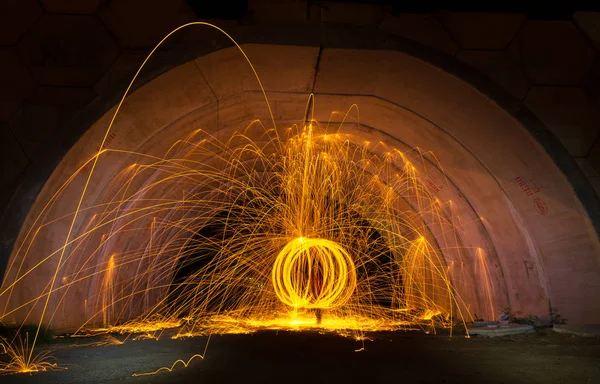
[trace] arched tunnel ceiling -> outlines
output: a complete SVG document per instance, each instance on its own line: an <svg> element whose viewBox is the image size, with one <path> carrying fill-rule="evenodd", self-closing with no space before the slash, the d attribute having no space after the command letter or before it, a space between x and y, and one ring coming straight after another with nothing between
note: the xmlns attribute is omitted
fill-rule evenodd
<svg viewBox="0 0 600 384"><path fill-rule="evenodd" d="M522 123L501 107L507 99L493 100L456 76L415 56L415 47L405 47L404 51L346 49L343 39L336 48L313 46L253 44L242 45L262 80L279 127L303 122L309 93L315 93L315 121L330 121L332 111L345 112L356 103L362 127L347 128L356 141L366 140L397 148L418 148L427 155L431 151L442 165L447 182L430 160L431 184L441 200L454 200L460 215L476 218L475 224L466 227L461 240L466 246L485 248L493 259L497 306L507 306L524 314L547 315L550 305L572 322L600 321L600 305L597 301L600 267L600 246L593 224L569 182L548 152ZM160 156L176 140L199 128L219 135L239 129L256 118L268 123L270 118L263 97L248 65L236 49L226 48L197 58L174 68L141 86L125 101L106 147ZM95 154L113 113L114 107L92 125L61 161L38 195L23 227L28 228L52 193L91 156ZM89 194L99 195L109 179L132 162L131 158L110 154L113 158L98 167ZM55 249L60 247L67 228L54 228L42 234L44 248ZM34 285L14 298L25 302L36 293ZM85 176L85 170L76 177L73 185L80 185ZM42 275L54 269L49 262L40 272ZM26 233L22 230L15 250ZM478 301L476 291L471 300ZM346 44L356 47L356 41Z"/></svg>

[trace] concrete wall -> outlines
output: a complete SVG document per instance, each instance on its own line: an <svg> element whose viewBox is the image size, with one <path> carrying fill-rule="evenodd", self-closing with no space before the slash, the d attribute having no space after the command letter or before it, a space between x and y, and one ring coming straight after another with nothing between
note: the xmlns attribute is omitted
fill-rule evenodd
<svg viewBox="0 0 600 384"><path fill-rule="evenodd" d="M572 322L600 322L598 238L593 226L598 214L598 200L575 164L579 164L592 184L597 182L598 90L597 14L576 13L573 21L527 21L523 15L444 13L433 15L393 15L379 6L326 4L308 7L304 2L269 3L254 1L244 23L219 22L241 41L262 43L245 47L259 72L278 107L276 114L281 121L299 120L308 92L316 92L318 119L325 119L332 110L344 110L354 102L360 105L361 121L376 133L355 133L360 137L374 135L395 145L417 146L433 151L441 160L455 192L465 197L461 212L484 218L475 238L463 241L477 243L485 232L492 252L497 255L497 274L502 277L499 305L510 304L515 311L543 315L550 305ZM3 139L3 257L6 264L27 212L29 224L41 201L78 165L93 153L107 119L104 115L156 39L173 27L194 17L184 2L152 3L138 16L139 7L89 1L74 7L66 2L44 1L44 12L35 1L14 2L9 23L12 37L6 33L0 98ZM142 141L150 135L158 140L172 123L196 116L201 105L218 109L202 116L218 116L217 128L252 118L266 116L250 72L234 49L218 50L230 44L220 35L197 27L178 36L151 63L140 84L179 63L198 57L141 88L123 111L127 124L119 125L111 145L143 150ZM130 16L147 17L152 28L132 28L124 21ZM531 197L523 190L540 188L539 196ZM549 128L552 136L524 106L531 110ZM190 122L178 124L181 131L190 128ZM47 236L58 238L60 230Z"/></svg>

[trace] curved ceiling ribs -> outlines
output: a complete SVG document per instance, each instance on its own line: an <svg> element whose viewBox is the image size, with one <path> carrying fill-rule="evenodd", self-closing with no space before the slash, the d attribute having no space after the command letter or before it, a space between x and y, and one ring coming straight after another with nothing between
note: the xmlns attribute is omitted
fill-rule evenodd
<svg viewBox="0 0 600 384"><path fill-rule="evenodd" d="M510 306L514 312L545 316L551 306L575 323L589 317L600 322L600 306L585 306L586 301L594 300L600 286L598 257L600 245L590 220L565 177L544 150L519 122L491 100L468 84L448 73L416 58L397 51L376 51L252 44L243 46L264 83L279 128L302 123L310 91L315 93L314 120L339 124L339 115L331 115L332 111L345 112L356 103L361 125L347 124L342 128L355 142L368 141L404 151L417 147L424 155L418 171L426 173L430 190L445 206L444 214L451 221L460 216L462 227L456 233L465 250L469 277L462 286L454 281L473 312L481 314L487 304L481 281L484 273L494 292L495 310ZM243 58L234 48L215 52L174 68L136 90L126 101L109 137L108 148L121 151L104 153L89 190L89 204L99 198L118 173L132 163L145 161L131 152L162 157L176 140L183 139L199 128L222 138L255 120L270 121L262 95ZM47 182L30 211L12 256L13 263L26 234L52 193L95 152L113 112L113 108L94 124L66 155ZM26 270L37 263L43 249L60 249L68 227L57 215L69 206L69 196L62 196L52 207L57 223L39 231L36 248L22 267ZM70 308L56 301L53 327L67 328L86 318L87 300L95 296L94 285L98 281L82 284L70 292L69 301L81 303L79 319L60 315ZM37 295L36 274L46 275L57 266L50 261L24 279L12 294L12 302L28 302ZM140 246L122 236L106 243L104 251L94 253L110 258L110 246L119 241L118 248ZM83 167L69 189L75 191L82 186L89 168ZM432 236L443 250L443 232L433 227L422 217ZM77 233L82 233L93 218L83 213L77 223ZM74 271L87 261L74 257L65 271ZM458 259L450 248L444 255L448 266ZM26 311L17 311L12 315L18 320ZM30 316L39 316L39 308L34 307ZM483 253L488 266L479 263Z"/></svg>

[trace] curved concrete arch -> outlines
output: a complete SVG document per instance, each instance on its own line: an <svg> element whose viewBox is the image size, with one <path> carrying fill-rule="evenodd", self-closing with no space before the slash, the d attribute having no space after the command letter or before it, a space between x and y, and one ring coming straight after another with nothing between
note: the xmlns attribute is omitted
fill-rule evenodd
<svg viewBox="0 0 600 384"><path fill-rule="evenodd" d="M352 132L358 137L376 139L396 145L395 141L433 153L440 162L452 188L440 194L443 198L457 197L454 208L458 212L473 211L482 220L472 232L487 232L490 244L482 244L497 256L498 264L493 274L498 287L506 285L507 305L524 314L547 315L551 305L571 322L600 321L600 304L596 300L600 287L600 245L592 222L569 181L550 155L526 126L507 111L503 102L494 101L458 77L414 55L413 46L406 53L393 50L361 50L312 46L248 44L243 47L256 67L270 99L278 126L303 121L308 95L312 90L316 94L315 119L328 122L331 111L346 111L351 104L359 104L360 122L372 130ZM154 154L163 153L174 137L201 127L220 136L257 118L269 122L263 98L243 59L235 49L227 48L197 58L172 69L140 87L128 98L113 130L108 148ZM14 265L17 250L44 203L66 178L83 166L85 160L94 155L112 113L110 109L73 145L44 185L27 217L10 262ZM98 196L125 162L125 156L107 153L95 175L89 196ZM38 234L44 249L59 249L64 238L66 226L54 225ZM35 272L15 288L14 301L23 302L35 296L36 292L24 286L39 287ZM486 236L467 234L462 239L463 244L475 244ZM62 198L54 205L53 212L67 210L69 199ZM86 174L84 166L70 188L81 186ZM53 263L48 261L40 274L46 276ZM85 214L77 224L80 231L85 229ZM57 327L73 326L55 318ZM80 292L75 301L84 301L87 294ZM38 261L35 257L26 262L31 266Z"/></svg>

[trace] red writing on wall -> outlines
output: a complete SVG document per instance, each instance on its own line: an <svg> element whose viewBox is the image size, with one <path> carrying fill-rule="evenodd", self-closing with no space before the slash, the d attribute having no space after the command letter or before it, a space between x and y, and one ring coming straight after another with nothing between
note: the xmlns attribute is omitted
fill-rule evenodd
<svg viewBox="0 0 600 384"><path fill-rule="evenodd" d="M533 201L534 205L536 209L540 215L545 216L548 214L548 207L545 201L540 198L535 198Z"/></svg>
<svg viewBox="0 0 600 384"><path fill-rule="evenodd" d="M110 144L117 136L117 134L113 132L110 132L106 138L101 148L100 145L95 148L96 152L100 152L102 150L106 149ZM89 169L90 164L89 162L81 169L80 173L85 174L83 173L87 173Z"/></svg>
<svg viewBox="0 0 600 384"><path fill-rule="evenodd" d="M529 197L533 196L542 190L532 182L527 183L522 177L516 177L515 180L521 189L524 194ZM547 215L549 210L547 203L543 199L539 197L535 197L532 201L534 207L539 214L543 216Z"/></svg>
<svg viewBox="0 0 600 384"><path fill-rule="evenodd" d="M433 191L437 193L440 192L441 189L443 189L443 185L441 185L437 184L432 181L428 179L427 178L426 183Z"/></svg>
<svg viewBox="0 0 600 384"><path fill-rule="evenodd" d="M540 192L540 188L531 183L533 187L534 188L530 188L523 178L519 177L516 177L516 180L522 191L528 196L532 196L536 193Z"/></svg>

